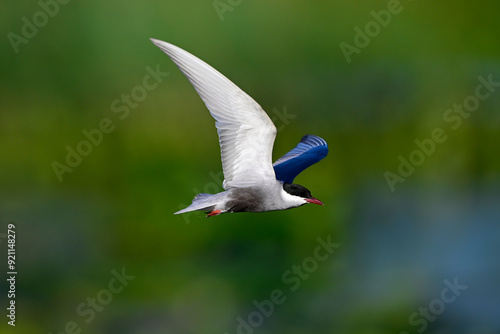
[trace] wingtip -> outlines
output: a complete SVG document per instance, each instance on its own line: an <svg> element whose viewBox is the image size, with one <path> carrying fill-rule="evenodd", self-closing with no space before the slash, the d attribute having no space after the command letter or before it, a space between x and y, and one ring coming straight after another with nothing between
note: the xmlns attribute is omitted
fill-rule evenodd
<svg viewBox="0 0 500 334"><path fill-rule="evenodd" d="M170 56L172 53L177 52L179 48L172 44L164 41L153 38L150 38L151 42L159 48L168 55Z"/></svg>
<svg viewBox="0 0 500 334"><path fill-rule="evenodd" d="M150 38L150 41L154 44L158 46L159 44L166 43L162 41L154 38Z"/></svg>
<svg viewBox="0 0 500 334"><path fill-rule="evenodd" d="M305 142L309 141L314 142L317 146L321 146L322 145L327 146L327 143L323 138L316 135L309 134L305 134L301 139L301 142Z"/></svg>

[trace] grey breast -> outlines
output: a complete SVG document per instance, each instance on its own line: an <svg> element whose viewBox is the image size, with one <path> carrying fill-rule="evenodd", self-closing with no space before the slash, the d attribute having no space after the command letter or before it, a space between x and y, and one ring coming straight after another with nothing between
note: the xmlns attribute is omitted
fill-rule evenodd
<svg viewBox="0 0 500 334"><path fill-rule="evenodd" d="M230 196L230 200L226 204L229 212L256 212L264 210L264 204L262 190L258 188L252 187L247 188L241 188L235 189L231 192Z"/></svg>

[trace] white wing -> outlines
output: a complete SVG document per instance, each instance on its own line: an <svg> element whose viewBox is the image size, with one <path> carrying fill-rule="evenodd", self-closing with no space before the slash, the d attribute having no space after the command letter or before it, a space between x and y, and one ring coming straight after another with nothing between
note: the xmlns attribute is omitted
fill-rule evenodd
<svg viewBox="0 0 500 334"><path fill-rule="evenodd" d="M236 187L245 187L272 180L276 180L274 170L272 166L272 150L276 134L276 128L268 116L258 103L228 79L212 67L193 55L176 46L159 40L152 39L150 40L169 56L189 80L206 105L215 120L220 144L222 165L225 179L223 185L225 189Z"/></svg>

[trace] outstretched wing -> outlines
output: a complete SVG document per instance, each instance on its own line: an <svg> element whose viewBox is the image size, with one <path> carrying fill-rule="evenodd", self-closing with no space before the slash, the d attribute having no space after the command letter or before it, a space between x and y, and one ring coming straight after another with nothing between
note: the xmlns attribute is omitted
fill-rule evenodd
<svg viewBox="0 0 500 334"><path fill-rule="evenodd" d="M272 150L276 134L276 129L272 121L258 103L228 79L212 67L193 55L176 46L159 40L151 39L153 43L169 56L189 80L213 116L219 137L222 165L225 179L223 185L225 189L236 187L247 187L262 182L275 180L275 175L272 166Z"/></svg>
<svg viewBox="0 0 500 334"><path fill-rule="evenodd" d="M293 183L294 178L305 169L323 159L328 153L328 147L326 141L317 136L311 135L305 135L301 140L297 146L276 161L273 165L276 176L277 179L286 183Z"/></svg>

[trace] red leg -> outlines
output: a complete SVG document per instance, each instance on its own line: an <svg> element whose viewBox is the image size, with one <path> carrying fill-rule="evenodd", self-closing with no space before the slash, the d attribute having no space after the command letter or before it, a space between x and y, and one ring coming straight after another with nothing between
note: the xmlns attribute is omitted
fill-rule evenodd
<svg viewBox="0 0 500 334"><path fill-rule="evenodd" d="M215 210L211 212L207 215L207 217L216 216L222 213L222 211L220 210Z"/></svg>

